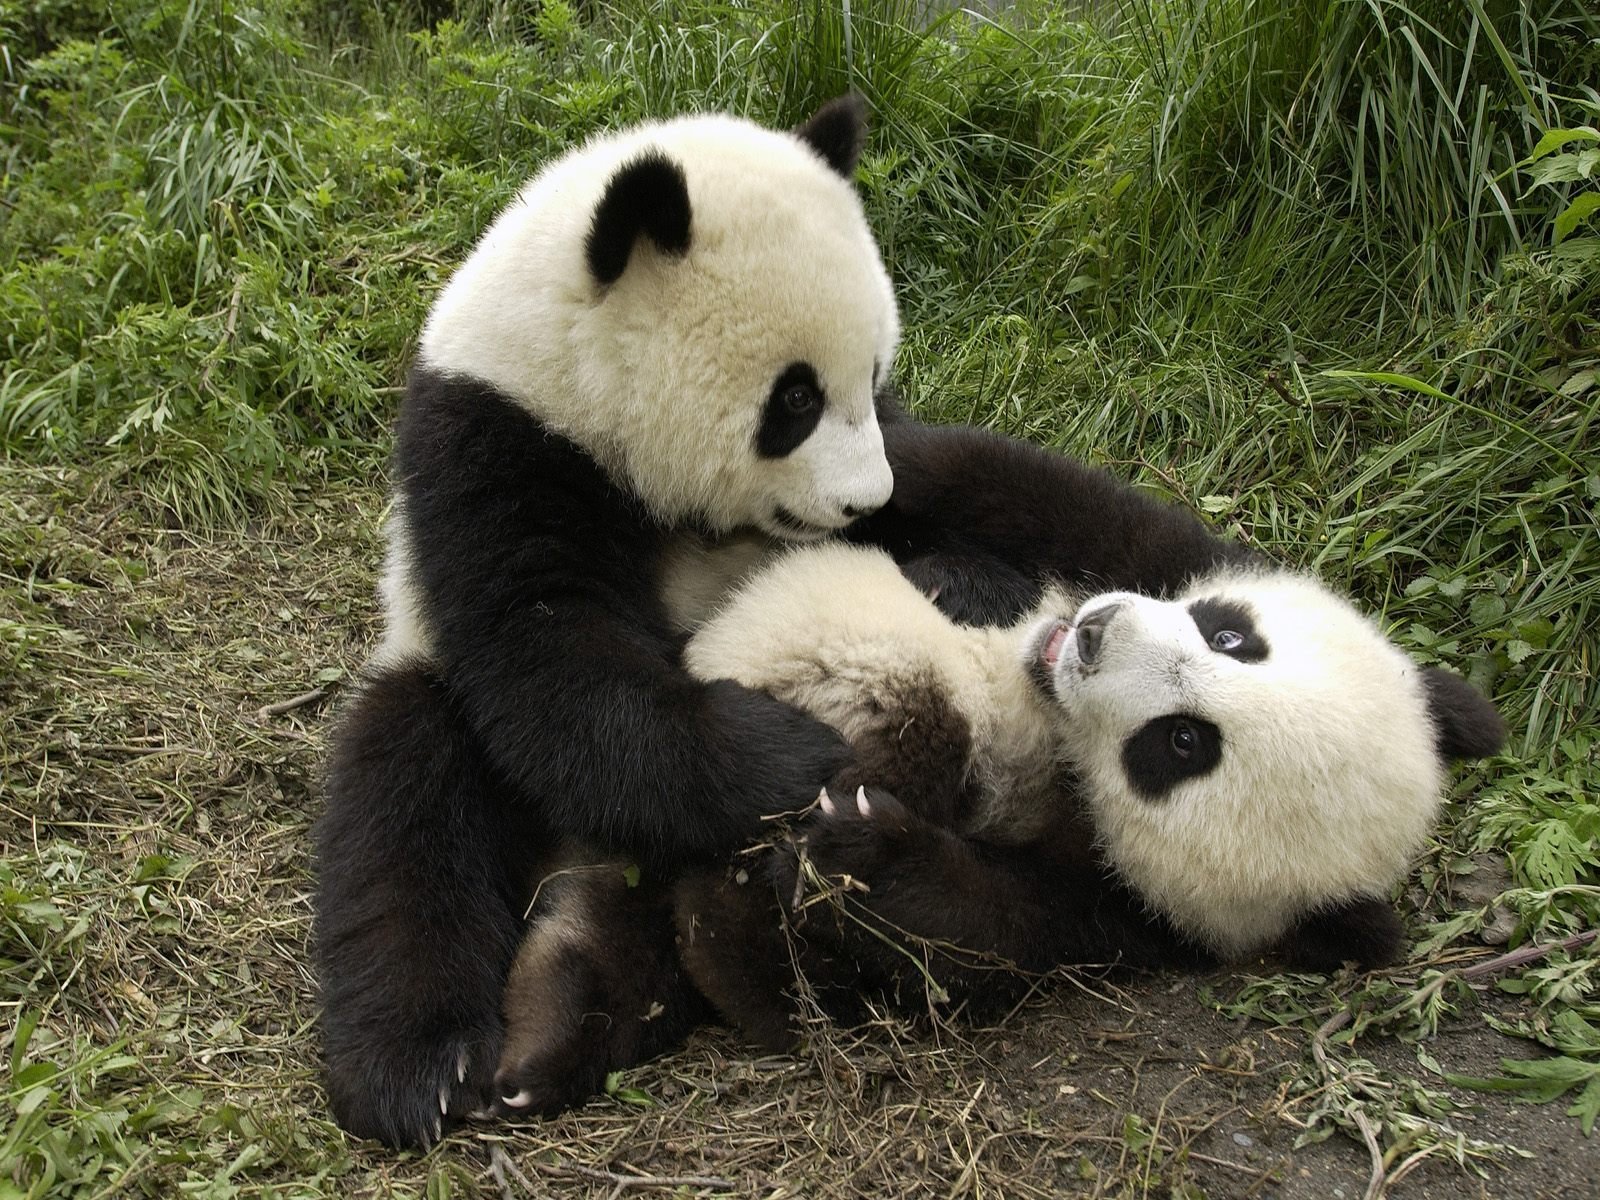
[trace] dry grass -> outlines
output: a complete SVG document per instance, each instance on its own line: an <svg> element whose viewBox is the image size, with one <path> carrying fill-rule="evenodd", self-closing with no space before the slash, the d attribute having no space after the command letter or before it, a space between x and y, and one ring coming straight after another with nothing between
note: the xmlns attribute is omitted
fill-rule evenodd
<svg viewBox="0 0 1600 1200"><path fill-rule="evenodd" d="M304 698L360 664L366 649L380 491L347 485L292 499L279 519L207 540L174 529L111 476L5 465L0 602L0 774L6 871L0 996L11 1015L12 1083L0 1165L0 1196L616 1196L654 1192L780 1196L1324 1195L1335 1178L1359 1196L1368 1177L1367 1151L1352 1138L1292 1149L1318 1099L1303 1032L1223 1019L1185 976L1053 985L994 1029L886 1018L857 1032L820 1028L800 1057L751 1057L724 1031L702 1030L681 1052L629 1074L612 1095L554 1121L466 1128L423 1159L350 1142L327 1120L317 1075L314 982L308 966L309 835L331 702ZM1555 1108L1517 1109L1497 1109L1535 1122L1598 1168L1593 1149ZM1461 1193L1459 1170L1430 1162L1405 1182L1410 1195Z"/></svg>

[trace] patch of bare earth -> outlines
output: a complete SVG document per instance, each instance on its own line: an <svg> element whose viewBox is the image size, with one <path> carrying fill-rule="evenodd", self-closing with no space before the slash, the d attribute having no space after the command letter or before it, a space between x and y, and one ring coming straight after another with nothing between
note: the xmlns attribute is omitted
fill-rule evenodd
<svg viewBox="0 0 1600 1200"><path fill-rule="evenodd" d="M236 535L196 538L152 516L105 477L0 466L0 832L12 893L59 914L9 929L0 977L7 1013L39 1021L19 1059L68 1064L37 1138L68 1129L92 1147L85 1123L119 1111L129 1146L97 1166L104 1196L194 1194L310 1196L615 1196L654 1192L775 1196L1053 1196L1366 1197L1593 1197L1600 1188L1600 1145L1560 1111L1451 1089L1403 1042L1367 1034L1353 1044L1221 1014L1206 995L1231 996L1238 977L1086 977L1054 983L996 1027L888 1020L859 1031L822 1030L798 1057L755 1057L723 1031L702 1030L677 1054L627 1074L614 1094L554 1121L464 1128L424 1159L349 1141L328 1121L318 1081L315 982L309 967L309 827L318 807L318 772L339 688L370 644L379 491L345 486L303 494L282 515ZM1442 1071L1488 1076L1500 1057L1535 1055L1466 1011L1423 1047ZM19 1153L0 1178L27 1191L42 1161ZM1504 1009L1511 999L1484 991L1482 1005Z"/></svg>

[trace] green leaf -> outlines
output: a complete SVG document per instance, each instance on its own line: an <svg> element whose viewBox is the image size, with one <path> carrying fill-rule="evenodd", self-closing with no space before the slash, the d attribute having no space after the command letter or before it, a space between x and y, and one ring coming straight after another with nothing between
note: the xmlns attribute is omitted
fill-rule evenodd
<svg viewBox="0 0 1600 1200"><path fill-rule="evenodd" d="M1424 574L1408 582L1404 589L1404 594L1408 597L1413 597L1424 594L1441 587L1439 580L1432 575Z"/></svg>
<svg viewBox="0 0 1600 1200"><path fill-rule="evenodd" d="M1435 386L1413 377L1398 373L1381 371L1363 371L1343 369L1331 369L1320 372L1323 377L1349 379L1397 387L1449 402L1453 398Z"/></svg>
<svg viewBox="0 0 1600 1200"><path fill-rule="evenodd" d="M1581 152L1560 154L1545 160L1532 167L1529 173L1531 187L1546 186L1553 184L1577 182L1589 178L1600 161L1600 151L1586 150Z"/></svg>
<svg viewBox="0 0 1600 1200"><path fill-rule="evenodd" d="M627 887L632 888L636 888L639 884L641 876L640 868L635 864L630 864L623 870L622 875Z"/></svg>
<svg viewBox="0 0 1600 1200"><path fill-rule="evenodd" d="M1541 617L1518 623L1515 629L1519 637L1536 649L1546 649L1555 631L1553 623L1547 619Z"/></svg>
<svg viewBox="0 0 1600 1200"><path fill-rule="evenodd" d="M1519 165L1530 164L1574 141L1600 142L1600 131L1590 127L1577 127L1573 128L1560 128L1547 130L1527 157Z"/></svg>
<svg viewBox="0 0 1600 1200"><path fill-rule="evenodd" d="M1469 606L1469 618L1475 625L1482 626L1496 625L1506 613L1506 603L1501 597L1492 593L1480 593L1474 597Z"/></svg>
<svg viewBox="0 0 1600 1200"><path fill-rule="evenodd" d="M1446 1080L1454 1085L1478 1091L1512 1093L1531 1103L1544 1103L1554 1100L1574 1088L1582 1088L1577 1098L1566 1111L1568 1115L1578 1117L1586 1135L1591 1133L1600 1111L1600 1063L1592 1063L1564 1056L1539 1060L1500 1060L1505 1076L1494 1078L1483 1078L1449 1075Z"/></svg>
<svg viewBox="0 0 1600 1200"><path fill-rule="evenodd" d="M1600 209L1600 192L1585 192L1575 198L1554 221L1554 240L1559 243L1581 223Z"/></svg>
<svg viewBox="0 0 1600 1200"><path fill-rule="evenodd" d="M174 860L159 853L146 856L141 859L135 873L134 883L143 883L163 876Z"/></svg>
<svg viewBox="0 0 1600 1200"><path fill-rule="evenodd" d="M1576 1100L1567 1110L1567 1115L1579 1118L1581 1126L1586 1136L1592 1134L1597 1118L1600 1118L1600 1073L1596 1073L1584 1087Z"/></svg>
<svg viewBox="0 0 1600 1200"><path fill-rule="evenodd" d="M13 1038L10 1061L10 1072L13 1080L16 1080L23 1063L28 1045L42 1015L40 1010L26 1010L19 1018Z"/></svg>
<svg viewBox="0 0 1600 1200"><path fill-rule="evenodd" d="M1591 368L1577 371L1565 380L1558 389L1561 395L1568 398L1577 398L1595 386L1596 382L1600 380L1600 373Z"/></svg>

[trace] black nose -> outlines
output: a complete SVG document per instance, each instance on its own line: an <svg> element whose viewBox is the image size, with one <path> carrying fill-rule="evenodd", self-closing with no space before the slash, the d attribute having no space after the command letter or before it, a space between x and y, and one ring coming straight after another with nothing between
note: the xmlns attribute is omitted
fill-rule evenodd
<svg viewBox="0 0 1600 1200"><path fill-rule="evenodd" d="M1099 655L1102 647L1106 627L1121 604L1113 603L1097 609L1092 613L1080 619L1077 626L1076 638L1079 660L1085 664L1093 664Z"/></svg>

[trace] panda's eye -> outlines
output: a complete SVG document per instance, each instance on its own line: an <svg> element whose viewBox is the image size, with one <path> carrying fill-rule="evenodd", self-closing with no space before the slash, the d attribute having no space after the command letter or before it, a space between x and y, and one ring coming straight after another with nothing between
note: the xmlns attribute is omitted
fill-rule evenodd
<svg viewBox="0 0 1600 1200"><path fill-rule="evenodd" d="M1244 644L1245 638L1239 633L1233 630L1225 629L1217 632L1211 639L1211 646L1218 651L1227 652L1238 649Z"/></svg>
<svg viewBox="0 0 1600 1200"><path fill-rule="evenodd" d="M782 402L787 412L793 415L800 416L811 412L820 404L821 399L816 390L807 384L793 384L783 391Z"/></svg>
<svg viewBox="0 0 1600 1200"><path fill-rule="evenodd" d="M1174 754L1186 760L1197 748L1199 741L1198 733L1192 725L1184 721L1173 723L1169 737L1169 745Z"/></svg>

